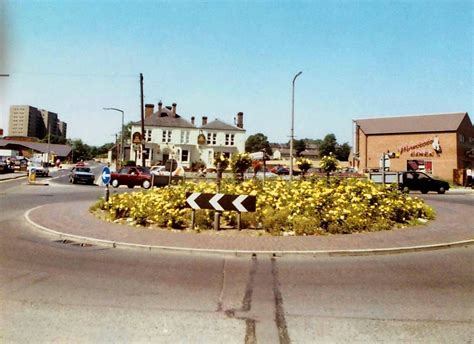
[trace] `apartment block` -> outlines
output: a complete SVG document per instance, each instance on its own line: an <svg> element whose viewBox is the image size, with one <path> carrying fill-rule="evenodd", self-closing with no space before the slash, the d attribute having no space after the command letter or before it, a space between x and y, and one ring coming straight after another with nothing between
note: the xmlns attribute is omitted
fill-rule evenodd
<svg viewBox="0 0 474 344"><path fill-rule="evenodd" d="M14 105L10 107L9 126L9 136L24 137L34 137L42 140L48 133L48 128L51 132L51 135L66 137L67 123L60 121L57 113L27 105Z"/></svg>

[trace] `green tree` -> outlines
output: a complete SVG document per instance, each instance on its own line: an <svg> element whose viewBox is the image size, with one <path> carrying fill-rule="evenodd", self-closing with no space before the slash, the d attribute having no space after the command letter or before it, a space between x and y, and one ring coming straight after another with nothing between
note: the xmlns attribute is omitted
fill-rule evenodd
<svg viewBox="0 0 474 344"><path fill-rule="evenodd" d="M233 172L236 177L236 179L243 180L243 175L247 169L251 166L252 166L252 160L249 154L247 153L239 153L233 155L231 161L231 168Z"/></svg>
<svg viewBox="0 0 474 344"><path fill-rule="evenodd" d="M272 150L269 142L267 136L261 133L258 133L254 135L250 135L247 139L245 143L245 151L251 153L255 152L259 152L263 150L265 150L266 154L271 155L272 155Z"/></svg>
<svg viewBox="0 0 474 344"><path fill-rule="evenodd" d="M351 147L347 142L346 142L341 145L337 144L335 155L338 160L343 161L348 161L349 155L350 155Z"/></svg>
<svg viewBox="0 0 474 344"><path fill-rule="evenodd" d="M78 161L81 159L88 160L92 158L93 156L92 151L92 147L88 145L83 143L81 139L68 139L68 144L72 146L72 148L73 162Z"/></svg>
<svg viewBox="0 0 474 344"><path fill-rule="evenodd" d="M336 153L337 143L336 137L335 135L331 133L332 134L327 134L322 141L320 147L319 146L320 151L320 155L324 157L325 156L329 156L331 153L334 154Z"/></svg>
<svg viewBox="0 0 474 344"><path fill-rule="evenodd" d="M302 140L294 140L294 147L296 154L297 157L301 156L301 153L306 150L306 143L304 139L300 139Z"/></svg>

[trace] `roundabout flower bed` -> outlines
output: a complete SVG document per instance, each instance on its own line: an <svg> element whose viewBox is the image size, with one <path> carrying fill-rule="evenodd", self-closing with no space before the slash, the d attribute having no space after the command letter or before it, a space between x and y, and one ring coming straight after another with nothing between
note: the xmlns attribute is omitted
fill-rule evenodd
<svg viewBox="0 0 474 344"><path fill-rule="evenodd" d="M303 235L347 233L384 230L416 224L434 218L434 211L420 199L411 197L398 191L395 186L385 186L377 185L369 181L350 178L293 180L292 182L277 180L266 181L264 185L260 180L248 180L238 183L230 179L223 179L221 186L221 193L232 194L247 194L257 196L256 213L242 213L241 224L243 228L264 230L273 235ZM185 193L191 192L216 193L216 185L212 183L200 182L201 183L188 182L177 185L137 192L113 195L108 202L99 201L92 209L100 209L108 221L121 221L144 226L155 226L180 229L190 227L191 209L185 207ZM196 217L198 230L211 229L215 212L208 210L197 210ZM235 225L237 212L223 212L222 217L223 224Z"/></svg>

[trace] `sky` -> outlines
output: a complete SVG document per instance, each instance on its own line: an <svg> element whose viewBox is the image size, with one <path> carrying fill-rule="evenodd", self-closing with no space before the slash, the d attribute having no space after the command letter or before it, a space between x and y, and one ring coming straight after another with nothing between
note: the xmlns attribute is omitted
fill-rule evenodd
<svg viewBox="0 0 474 344"><path fill-rule="evenodd" d="M291 128L292 80L299 71L303 72L295 82L294 132L296 138L321 138L333 132L339 141L352 143L352 119L450 112L468 112L474 122L473 54L474 50L474 6L472 1L218 1L51 1L7 1L0 1L0 74L9 73L10 77L0 77L0 126L8 135L8 118L10 105L30 105L57 113L68 125L68 138L81 138L86 144L99 145L113 141L121 126L121 113L103 110L104 106L125 110L125 122L140 120L140 93L139 74L143 72L145 103L177 104L177 112L186 119L195 116L200 124L202 115L232 124L238 112L244 112L244 126L249 136L261 132L272 142L288 142Z"/></svg>

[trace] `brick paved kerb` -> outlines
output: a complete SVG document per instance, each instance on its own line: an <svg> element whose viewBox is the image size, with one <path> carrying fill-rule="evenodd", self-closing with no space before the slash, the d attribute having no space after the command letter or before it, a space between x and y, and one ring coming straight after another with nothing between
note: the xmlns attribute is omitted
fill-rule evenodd
<svg viewBox="0 0 474 344"><path fill-rule="evenodd" d="M373 250L442 244L469 241L464 244L474 243L474 224L472 220L472 206L448 203L440 199L427 202L437 211L437 219L427 224L409 228L378 232L341 235L284 237L249 237L216 235L211 232L191 233L185 233L177 231L157 230L105 222L94 217L89 211L90 201L51 204L36 208L27 213L27 217L32 223L57 232L83 237L120 243L127 243L136 245L155 246L180 249L215 250L221 250L255 252L267 251L272 252L301 252L322 251Z"/></svg>

